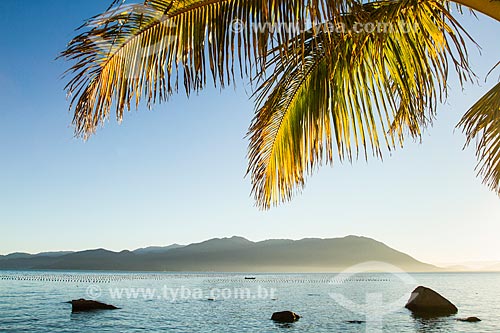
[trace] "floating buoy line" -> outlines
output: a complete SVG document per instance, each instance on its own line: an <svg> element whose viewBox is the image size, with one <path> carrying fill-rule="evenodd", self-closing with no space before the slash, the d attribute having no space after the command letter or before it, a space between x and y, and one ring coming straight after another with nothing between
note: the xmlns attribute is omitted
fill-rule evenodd
<svg viewBox="0 0 500 333"><path fill-rule="evenodd" d="M278 284L336 284L366 282L390 282L395 280L391 277L384 277L380 278L374 277L353 276L344 279L340 276L335 274L322 276L317 278L289 277L275 277L263 276L250 279L241 276L227 277L227 275L221 274L183 273L184 274L161 273L84 273L34 273L18 272L12 273L0 274L0 280L5 281L22 281L45 282L89 283L108 283L124 281L137 281L142 280L157 281L177 279L184 279L203 278L212 283L242 283L257 284L261 283Z"/></svg>

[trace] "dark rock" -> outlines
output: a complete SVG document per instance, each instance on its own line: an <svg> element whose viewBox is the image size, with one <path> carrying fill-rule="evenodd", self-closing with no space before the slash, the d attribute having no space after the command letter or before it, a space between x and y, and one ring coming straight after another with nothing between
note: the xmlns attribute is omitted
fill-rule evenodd
<svg viewBox="0 0 500 333"><path fill-rule="evenodd" d="M431 289L422 286L418 286L412 293L409 300L405 306L406 308L410 310L415 314L421 314L427 316L444 316L454 314L458 312L458 310L455 305L439 294Z"/></svg>
<svg viewBox="0 0 500 333"><path fill-rule="evenodd" d="M482 320L477 317L469 317L465 318L460 318L456 319L457 321L468 322L479 322Z"/></svg>
<svg viewBox="0 0 500 333"><path fill-rule="evenodd" d="M70 302L72 305L72 311L75 312L91 311L96 310L109 310L120 309L116 307L115 306L95 301L91 300L80 299L78 300L73 300Z"/></svg>
<svg viewBox="0 0 500 333"><path fill-rule="evenodd" d="M272 314L271 320L279 322L290 323L294 322L300 319L300 316L297 314L293 312L289 311L285 311L281 312L277 312Z"/></svg>

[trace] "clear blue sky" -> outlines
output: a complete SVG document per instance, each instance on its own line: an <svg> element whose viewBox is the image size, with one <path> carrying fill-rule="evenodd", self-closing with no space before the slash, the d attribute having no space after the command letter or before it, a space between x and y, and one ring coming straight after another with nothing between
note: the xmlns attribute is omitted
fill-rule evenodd
<svg viewBox="0 0 500 333"><path fill-rule="evenodd" d="M471 60L482 85L467 85L463 92L455 79L450 82L450 96L446 105L442 105L435 125L423 138L423 144L408 142L405 148L385 157L384 163L374 160L323 168L310 179L304 192L290 203L268 212L257 211L251 198L249 180L245 179L247 142L244 137L253 114L253 106L243 85L221 92L210 88L188 100L181 94L150 112L144 110L127 114L122 125L111 122L87 143L72 137L71 119L60 75L69 65L54 59L74 34L73 30L87 18L105 9L109 1L87 0L55 0L33 1L1 0L0 5L0 154L0 254L18 251L76 250L103 247L113 250L131 249L143 246L194 242L216 237L239 235L255 240L274 238L337 237L353 234L374 238L425 261L437 263L471 260L500 260L500 200L475 177L474 149L462 150L464 136L453 128L466 109L495 83L496 75L484 84L484 76L499 59L500 23L482 17L478 20L466 14L462 21L483 48L481 57L474 47L470 46Z"/></svg>

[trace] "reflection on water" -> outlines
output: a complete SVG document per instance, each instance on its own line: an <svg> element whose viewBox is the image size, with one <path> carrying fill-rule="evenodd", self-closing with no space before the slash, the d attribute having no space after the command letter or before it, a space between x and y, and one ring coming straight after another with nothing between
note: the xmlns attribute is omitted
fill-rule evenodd
<svg viewBox="0 0 500 333"><path fill-rule="evenodd" d="M413 318L415 325L415 331L420 333L420 332L424 333L431 332L453 332L454 316L449 316L439 317L428 315L416 314L412 313L411 316Z"/></svg>
<svg viewBox="0 0 500 333"><path fill-rule="evenodd" d="M286 323L274 322L275 326L281 329L289 329L293 328L295 323Z"/></svg>

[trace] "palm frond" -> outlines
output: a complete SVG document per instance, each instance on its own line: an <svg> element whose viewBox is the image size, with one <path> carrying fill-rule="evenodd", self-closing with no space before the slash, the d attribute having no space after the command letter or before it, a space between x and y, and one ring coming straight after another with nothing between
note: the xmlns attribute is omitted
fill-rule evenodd
<svg viewBox="0 0 500 333"><path fill-rule="evenodd" d="M498 83L475 104L471 107L461 120L458 126L462 128L467 138L466 146L471 144L475 139L476 143L476 155L479 161L477 166L478 176L482 176L484 184L500 195L500 83Z"/></svg>
<svg viewBox="0 0 500 333"><path fill-rule="evenodd" d="M239 67L241 75L261 72L270 45L287 43L292 36L289 27L297 24L297 30L305 30L306 22L318 22L330 19L357 1L295 0L146 0L143 4L121 5L93 18L83 27L84 31L70 42L62 57L75 62L68 72L72 77L66 88L71 98L71 110L74 106L74 127L77 135L91 135L108 117L114 105L118 121L122 119L124 110L129 109L134 101L137 106L144 97L148 105L166 100L177 89L181 80L188 95L203 88L210 74L214 84L224 86L233 80L235 64ZM248 27L243 31L231 31L235 21Z"/></svg>
<svg viewBox="0 0 500 333"><path fill-rule="evenodd" d="M286 60L272 53L266 67L274 72L260 87L257 96L258 110L249 131L250 140L248 172L251 176L254 194L258 206L265 209L291 198L295 192L303 189L305 177L323 162L333 164L333 151L336 150L340 160L357 158L361 151L366 158L370 154L381 158L383 146L390 150L403 143L406 131L413 137L418 137L424 127L430 123L435 113L437 103L445 98L450 58L461 78L465 80L471 76L463 39L456 30L459 26L440 1L399 0L365 4L344 15L342 23L351 28L357 23L381 22L391 24L392 28L389 32L358 33L350 31L338 34L310 32L292 42ZM294 52L296 44L303 44L305 52Z"/></svg>

